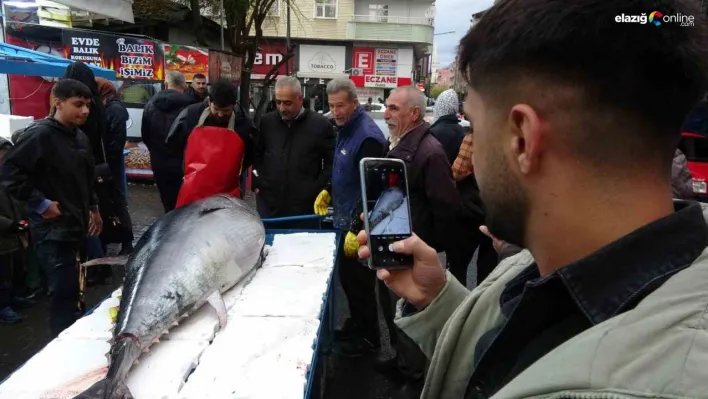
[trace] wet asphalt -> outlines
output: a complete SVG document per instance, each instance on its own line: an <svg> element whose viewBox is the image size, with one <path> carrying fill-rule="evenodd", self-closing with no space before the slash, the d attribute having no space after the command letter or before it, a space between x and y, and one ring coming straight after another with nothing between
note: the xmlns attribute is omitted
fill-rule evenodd
<svg viewBox="0 0 708 399"><path fill-rule="evenodd" d="M317 372L321 384L312 390L322 392L325 399L377 399L392 398L396 387L372 368L376 357L389 358L393 356L393 350L387 346L388 334L385 323L380 319L383 346L380 353L354 358L346 358L335 355L321 356L319 371L327 370L323 373ZM17 311L27 318L16 325L0 325L0 382L45 346L49 342L48 327L48 302L46 298L38 298L34 307ZM152 184L129 183L129 206L132 218L136 241L163 212L156 187ZM98 303L122 283L122 272L118 271L109 284L90 287L86 294L86 303L88 310ZM341 285L337 282L335 293L335 325L340 326L348 315L347 303ZM469 274L469 283L476 279L473 267ZM119 249L111 246L108 255L114 254ZM253 205L255 201L253 197L247 195L247 200ZM311 397L320 397L316 394Z"/></svg>

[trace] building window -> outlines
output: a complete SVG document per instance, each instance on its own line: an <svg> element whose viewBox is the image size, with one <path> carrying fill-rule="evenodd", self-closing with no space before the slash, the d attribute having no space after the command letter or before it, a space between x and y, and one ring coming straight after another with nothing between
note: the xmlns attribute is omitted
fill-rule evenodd
<svg viewBox="0 0 708 399"><path fill-rule="evenodd" d="M388 22L388 5L374 4L369 4L369 14L371 21L376 22Z"/></svg>
<svg viewBox="0 0 708 399"><path fill-rule="evenodd" d="M315 15L316 18L337 18L337 0L316 0Z"/></svg>
<svg viewBox="0 0 708 399"><path fill-rule="evenodd" d="M268 16L275 17L279 17L281 14L281 0L275 0L271 6Z"/></svg>

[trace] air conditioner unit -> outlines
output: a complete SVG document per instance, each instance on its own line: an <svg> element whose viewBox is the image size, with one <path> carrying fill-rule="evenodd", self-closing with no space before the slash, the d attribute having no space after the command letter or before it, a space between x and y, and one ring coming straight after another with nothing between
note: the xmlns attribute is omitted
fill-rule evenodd
<svg viewBox="0 0 708 399"><path fill-rule="evenodd" d="M351 71L351 75L354 76L363 76L363 69L361 68L352 68Z"/></svg>

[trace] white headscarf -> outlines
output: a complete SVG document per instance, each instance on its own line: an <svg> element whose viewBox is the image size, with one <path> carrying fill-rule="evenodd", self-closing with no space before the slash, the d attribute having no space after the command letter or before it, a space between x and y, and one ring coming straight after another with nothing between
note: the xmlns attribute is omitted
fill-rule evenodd
<svg viewBox="0 0 708 399"><path fill-rule="evenodd" d="M442 92L438 97L434 106L433 123L441 117L449 115L457 115L459 108L459 102L457 94L454 89L449 89Z"/></svg>

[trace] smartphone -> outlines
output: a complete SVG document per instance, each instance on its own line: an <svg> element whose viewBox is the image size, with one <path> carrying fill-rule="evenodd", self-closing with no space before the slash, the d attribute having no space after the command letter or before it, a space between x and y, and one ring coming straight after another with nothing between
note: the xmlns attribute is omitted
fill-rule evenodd
<svg viewBox="0 0 708 399"><path fill-rule="evenodd" d="M368 238L368 246L371 252L367 262L370 269L411 267L413 263L413 256L394 253L392 249L392 244L397 241L405 239L412 235L412 228L409 198L408 181L405 163L401 160L388 158L364 158L359 162L365 230Z"/></svg>

